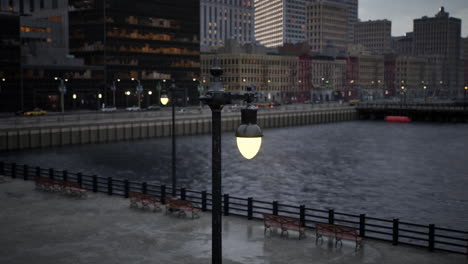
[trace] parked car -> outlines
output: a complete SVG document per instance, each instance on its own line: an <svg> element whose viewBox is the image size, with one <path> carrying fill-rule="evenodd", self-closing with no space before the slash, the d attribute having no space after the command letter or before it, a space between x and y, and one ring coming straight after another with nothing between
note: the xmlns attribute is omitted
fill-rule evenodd
<svg viewBox="0 0 468 264"><path fill-rule="evenodd" d="M129 111L140 111L141 109L141 108L137 106L133 106L131 107L127 107L126 110Z"/></svg>
<svg viewBox="0 0 468 264"><path fill-rule="evenodd" d="M26 116L31 116L46 115L47 113L48 112L39 108L35 108L31 111L27 111L23 113Z"/></svg>
<svg viewBox="0 0 468 264"><path fill-rule="evenodd" d="M102 110L100 111L105 112L114 112L118 109L115 107L105 107L100 109Z"/></svg>
<svg viewBox="0 0 468 264"><path fill-rule="evenodd" d="M158 105L151 105L147 107L147 110L157 111L160 110L160 106Z"/></svg>

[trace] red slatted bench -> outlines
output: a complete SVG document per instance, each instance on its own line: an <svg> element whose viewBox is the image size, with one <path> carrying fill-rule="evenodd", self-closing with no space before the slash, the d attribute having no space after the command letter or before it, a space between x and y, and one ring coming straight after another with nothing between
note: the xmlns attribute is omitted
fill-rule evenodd
<svg viewBox="0 0 468 264"><path fill-rule="evenodd" d="M193 206L192 202L184 200L175 200L171 198L167 198L165 199L166 209L166 215L170 212L177 212L179 217L180 216L186 216L186 212L191 212L191 216L193 220L196 216L198 218L200 217L199 212L201 212L201 209Z"/></svg>
<svg viewBox="0 0 468 264"><path fill-rule="evenodd" d="M267 228L268 230L269 228L271 232L271 227L276 227L281 228L281 237L284 233L288 233L288 230L293 230L298 232L299 234L299 239L300 239L305 236L305 232L306 228L302 226L302 224L299 219L290 217L273 215L267 214L263 214L264 220L264 228L265 226L264 233L266 233Z"/></svg>
<svg viewBox="0 0 468 264"><path fill-rule="evenodd" d="M316 244L320 238L323 242L323 236L331 237L335 239L335 248L339 242L341 245L343 239L348 240L355 241L355 248L357 249L361 247L362 245L363 238L359 236L356 228L338 225L333 224L315 223L316 235Z"/></svg>

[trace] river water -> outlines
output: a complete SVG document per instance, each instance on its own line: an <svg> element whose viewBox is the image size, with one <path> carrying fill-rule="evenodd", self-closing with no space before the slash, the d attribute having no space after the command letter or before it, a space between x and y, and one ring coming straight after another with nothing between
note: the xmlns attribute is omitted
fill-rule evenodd
<svg viewBox="0 0 468 264"><path fill-rule="evenodd" d="M223 176L223 192L238 197L253 197L257 200L272 201L294 205L304 204L308 207L320 209L333 208L337 211L357 214L364 213L374 217L393 218L423 224L432 224L468 230L468 143L468 124L441 124L429 123L397 124L374 121L354 121L349 122L264 130L263 144L260 153L252 160L243 159L237 149L233 133L224 133L222 145ZM49 167L77 172L137 180L144 180L171 185L171 138L166 138L92 145L83 145L0 153L1 160L34 166ZM179 186L198 191L204 190L211 191L211 135L177 137L177 172Z"/></svg>

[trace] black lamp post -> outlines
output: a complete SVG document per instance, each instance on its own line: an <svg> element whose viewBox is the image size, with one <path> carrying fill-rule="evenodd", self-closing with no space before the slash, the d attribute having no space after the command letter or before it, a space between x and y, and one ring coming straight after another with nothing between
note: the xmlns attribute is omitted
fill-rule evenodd
<svg viewBox="0 0 468 264"><path fill-rule="evenodd" d="M165 90L162 90L161 95L160 101L162 105L167 105L168 102L171 101L172 109L172 163L172 196L176 198L176 188L177 184L176 173L176 143L175 116L175 95L176 87L174 81L169 88L170 94L170 99L167 95Z"/></svg>
<svg viewBox="0 0 468 264"><path fill-rule="evenodd" d="M249 159L253 158L258 152L261 144L262 132L260 128L256 123L256 110L254 106L249 105L257 97L250 86L247 93L237 95L224 91L220 78L223 72L220 66L217 58L215 58L214 65L209 72L214 77L214 81L205 95L200 96L200 100L205 104L209 106L212 112L212 264L222 264L222 212L221 208L222 202L221 185L221 113L224 105L230 104L232 99L244 99L248 104L247 108L242 109L242 123L236 132L238 146L243 156ZM251 149L246 151L246 147Z"/></svg>
<svg viewBox="0 0 468 264"><path fill-rule="evenodd" d="M65 85L65 82L68 82L68 79L63 79L59 77L54 77L54 80L59 81L60 81L60 83L58 87L59 93L60 91L61 99L61 109L62 115L64 112L64 96L67 91L67 89Z"/></svg>
<svg viewBox="0 0 468 264"><path fill-rule="evenodd" d="M467 84L464 88L464 101L463 105L464 109L466 109L467 101L466 103L467 96L468 86Z"/></svg>

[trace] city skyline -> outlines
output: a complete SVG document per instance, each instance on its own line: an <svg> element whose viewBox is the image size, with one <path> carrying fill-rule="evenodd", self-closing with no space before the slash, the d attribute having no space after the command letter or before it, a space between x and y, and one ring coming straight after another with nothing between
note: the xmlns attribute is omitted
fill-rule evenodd
<svg viewBox="0 0 468 264"><path fill-rule="evenodd" d="M451 17L462 19L462 37L468 37L468 27L465 21L468 21L468 3L464 0L414 0L410 1L400 0L395 0L391 2L383 0L360 0L359 5L359 18L363 21L382 19L387 19L392 21L392 36L401 36L408 32L413 31L413 20L426 16L431 17L438 12L438 9L443 5L447 13L448 11Z"/></svg>

